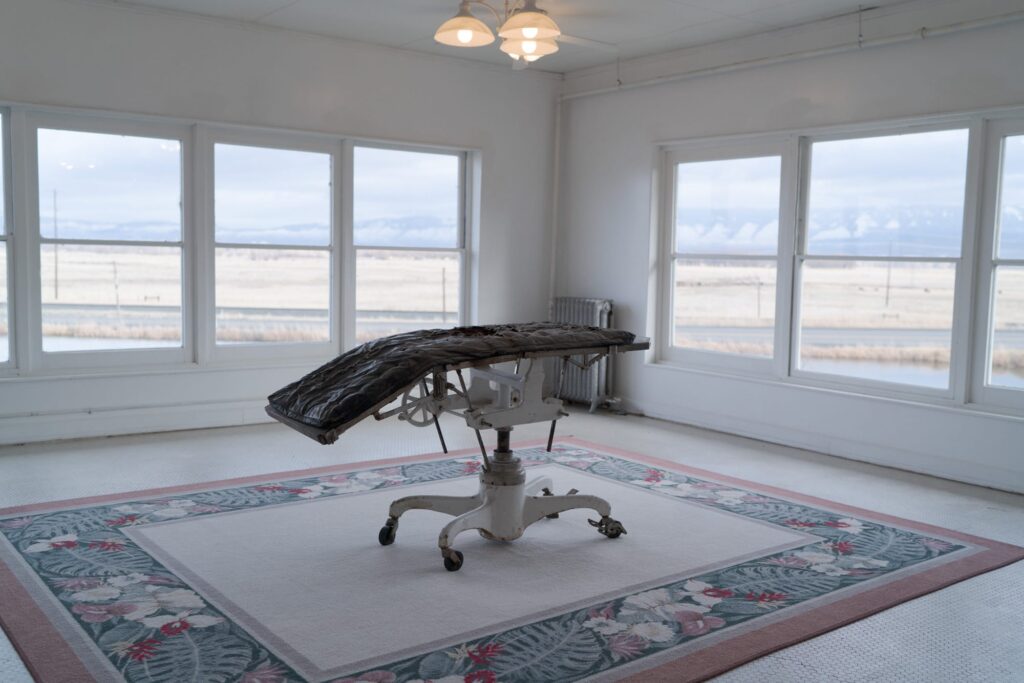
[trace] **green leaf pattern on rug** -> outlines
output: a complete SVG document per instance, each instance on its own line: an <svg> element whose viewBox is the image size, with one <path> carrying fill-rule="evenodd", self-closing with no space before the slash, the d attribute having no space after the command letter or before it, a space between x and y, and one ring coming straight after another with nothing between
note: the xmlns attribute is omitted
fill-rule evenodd
<svg viewBox="0 0 1024 683"><path fill-rule="evenodd" d="M539 447L516 451L525 464L559 464L650 491L810 534L817 539L808 545L575 610L353 674L343 681L478 683L579 680L805 602L965 548L956 543L865 520L856 519L824 509L578 447L557 447L549 454ZM306 477L0 519L0 532L127 681L240 681L244 683L284 683L303 680L289 666L120 531L134 525L248 509L476 475L480 465L475 457L459 457Z"/></svg>

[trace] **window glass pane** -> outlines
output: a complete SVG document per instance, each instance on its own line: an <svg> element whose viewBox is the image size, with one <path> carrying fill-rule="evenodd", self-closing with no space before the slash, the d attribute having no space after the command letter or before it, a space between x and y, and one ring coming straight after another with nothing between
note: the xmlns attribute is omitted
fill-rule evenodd
<svg viewBox="0 0 1024 683"><path fill-rule="evenodd" d="M967 130L953 130L813 143L812 150L806 252L810 254L955 257L960 255L968 139Z"/></svg>
<svg viewBox="0 0 1024 683"><path fill-rule="evenodd" d="M991 375L989 384L998 386L1024 389L1024 267L999 266L996 271L994 301L994 325L992 341Z"/></svg>
<svg viewBox="0 0 1024 683"><path fill-rule="evenodd" d="M673 342L675 346L720 352L769 357L773 355L776 269L775 261L677 260L675 266Z"/></svg>
<svg viewBox="0 0 1024 683"><path fill-rule="evenodd" d="M331 159L330 154L245 146L215 144L215 229L217 242L286 245L330 245L331 207Z"/></svg>
<svg viewBox="0 0 1024 683"><path fill-rule="evenodd" d="M7 269L6 242L2 239L6 233L5 216L5 201L4 154L3 143L4 119L0 114L0 363L8 361L10 352L9 337L9 327L7 285Z"/></svg>
<svg viewBox="0 0 1024 683"><path fill-rule="evenodd" d="M182 342L181 281L181 249L177 247L155 247L46 244L40 246L43 350L49 352L160 347L180 347Z"/></svg>
<svg viewBox="0 0 1024 683"><path fill-rule="evenodd" d="M427 153L363 147L355 147L354 154L354 238L356 246L455 247L460 246L459 230L460 188L458 155Z"/></svg>
<svg viewBox="0 0 1024 683"><path fill-rule="evenodd" d="M360 249L357 253L356 328L357 343L362 343L375 338L418 329L455 327L459 324L460 286L460 266L458 254L447 252L404 252L400 251Z"/></svg>
<svg viewBox="0 0 1024 683"><path fill-rule="evenodd" d="M38 132L39 213L41 236L48 238L74 238L127 240L181 241L181 149L178 140L45 129Z"/></svg>
<svg viewBox="0 0 1024 683"><path fill-rule="evenodd" d="M6 222L5 199L6 185L4 171L5 164L4 163L4 117L0 113L0 239L6 234ZM0 320L6 320L1 317Z"/></svg>
<svg viewBox="0 0 1024 683"><path fill-rule="evenodd" d="M804 262L802 277L800 348L800 367L805 370L890 382L940 388L948 387L955 272L954 264L851 261Z"/></svg>
<svg viewBox="0 0 1024 683"><path fill-rule="evenodd" d="M6 362L9 358L9 326L8 307L7 284L7 265L6 242L0 240L0 362Z"/></svg>
<svg viewBox="0 0 1024 683"><path fill-rule="evenodd" d="M781 157L766 157L682 163L677 166L677 181L675 218L676 251L681 252L720 254L776 255L777 247L780 189Z"/></svg>
<svg viewBox="0 0 1024 683"><path fill-rule="evenodd" d="M330 254L326 251L275 249L243 249L217 248L216 253L216 342L221 343L281 342L325 342L330 340Z"/></svg>
<svg viewBox="0 0 1024 683"><path fill-rule="evenodd" d="M999 231L999 243L998 254L1003 258L1024 259L1024 134L1005 138L1000 195Z"/></svg>

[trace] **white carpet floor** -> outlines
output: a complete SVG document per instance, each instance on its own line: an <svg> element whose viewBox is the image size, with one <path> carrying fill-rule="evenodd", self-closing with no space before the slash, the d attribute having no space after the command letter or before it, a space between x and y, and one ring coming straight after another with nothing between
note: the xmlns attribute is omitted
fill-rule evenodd
<svg viewBox="0 0 1024 683"><path fill-rule="evenodd" d="M771 655L719 677L716 681L741 682L836 681L842 683L877 681L1021 681L1024 670L1024 562L967 581ZM67 498L181 484L439 450L433 430L418 430L396 422L372 423L361 424L332 447L323 447L281 426L270 425L76 441L0 448L0 507ZM560 424L562 433L719 472L1024 546L1024 497L834 458L809 452L643 418L574 413ZM0 635L0 682L23 683L31 680L7 640ZM451 449L475 446L474 434L452 418L444 423ZM546 424L516 430L514 439L546 436Z"/></svg>

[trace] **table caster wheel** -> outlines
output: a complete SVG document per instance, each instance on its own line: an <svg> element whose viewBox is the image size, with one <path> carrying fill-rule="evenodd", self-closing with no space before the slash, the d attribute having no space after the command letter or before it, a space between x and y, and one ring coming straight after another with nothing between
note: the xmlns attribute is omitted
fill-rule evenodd
<svg viewBox="0 0 1024 683"><path fill-rule="evenodd" d="M445 554L443 559L445 568L450 572L458 571L463 564L464 556L462 552L455 550L451 550Z"/></svg>
<svg viewBox="0 0 1024 683"><path fill-rule="evenodd" d="M610 517L602 517L600 521L588 520L591 525L597 528L598 532L609 538L613 539L627 533L622 524Z"/></svg>
<svg viewBox="0 0 1024 683"><path fill-rule="evenodd" d="M383 547L394 543L396 537L397 527L397 523L393 523L389 520L380 530L378 537L378 541Z"/></svg>

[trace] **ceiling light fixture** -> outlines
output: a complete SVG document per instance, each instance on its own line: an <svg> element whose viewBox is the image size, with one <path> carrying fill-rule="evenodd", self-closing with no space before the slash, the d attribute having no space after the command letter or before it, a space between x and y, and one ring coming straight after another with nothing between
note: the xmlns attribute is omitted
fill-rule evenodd
<svg viewBox="0 0 1024 683"><path fill-rule="evenodd" d="M535 40L513 39L505 39L499 48L514 59L524 58L529 62L535 61L541 57L557 52L559 49L557 42L553 39L539 39Z"/></svg>
<svg viewBox="0 0 1024 683"><path fill-rule="evenodd" d="M494 35L489 27L481 20L473 15L471 9L475 5L485 7L493 13L498 25L498 34L503 39L500 49L517 61L533 62L543 56L555 53L560 49L555 39L562 34L560 28L545 12L536 6L536 0L505 0L504 16L484 0L461 0L457 14L439 27L434 36L437 42L454 47L474 47L487 45L494 41Z"/></svg>
<svg viewBox="0 0 1024 683"><path fill-rule="evenodd" d="M459 47L475 47L487 45L496 40L490 28L482 21L474 16L470 10L471 1L464 0L460 5L459 12L453 17L444 22L437 30L434 37L436 41L447 45Z"/></svg>

